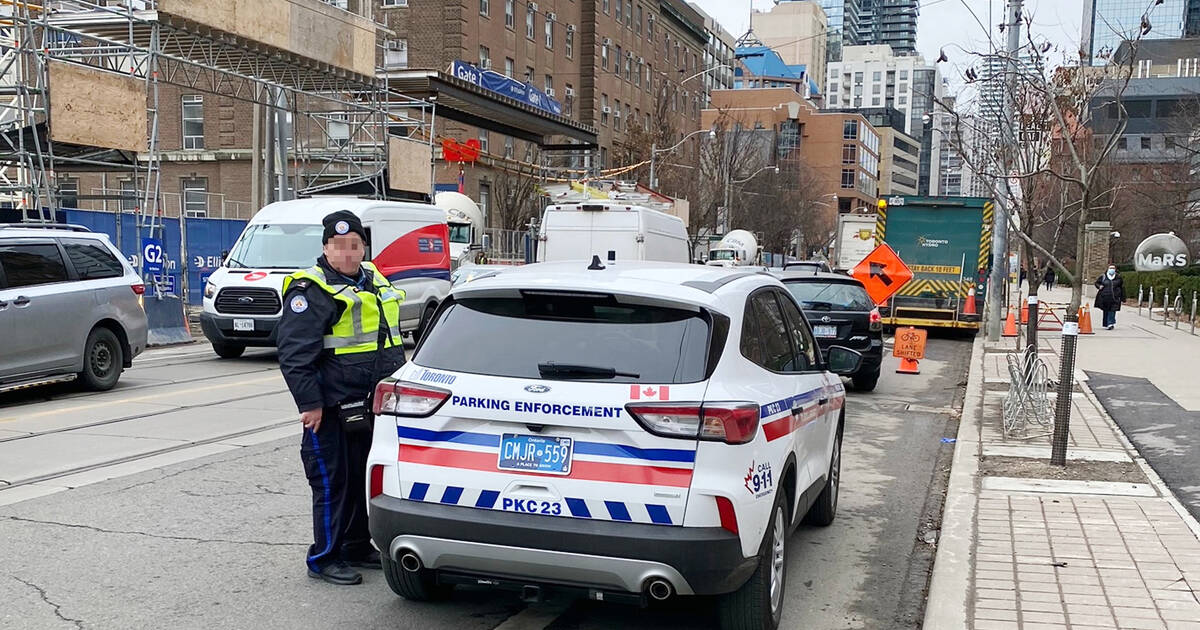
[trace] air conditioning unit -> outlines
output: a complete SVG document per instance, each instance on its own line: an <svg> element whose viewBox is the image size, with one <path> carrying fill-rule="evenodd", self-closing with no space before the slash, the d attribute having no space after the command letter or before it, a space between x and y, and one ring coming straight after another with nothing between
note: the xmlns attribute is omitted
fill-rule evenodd
<svg viewBox="0 0 1200 630"><path fill-rule="evenodd" d="M537 12L538 10L538 6L536 2L530 2L529 1L528 6L531 11Z"/></svg>
<svg viewBox="0 0 1200 630"><path fill-rule="evenodd" d="M637 59L637 63L639 64L643 64L644 62L644 58L639 56Z"/></svg>
<svg viewBox="0 0 1200 630"><path fill-rule="evenodd" d="M612 113L612 109L608 106L604 106L603 108L602 106L602 113L604 114L608 114Z"/></svg>
<svg viewBox="0 0 1200 630"><path fill-rule="evenodd" d="M626 53L625 55L627 59L632 59L633 57L633 55L631 51L626 51Z"/></svg>
<svg viewBox="0 0 1200 630"><path fill-rule="evenodd" d="M557 18L556 13L551 12L546 14L546 18L548 21L555 22L557 21Z"/></svg>
<svg viewBox="0 0 1200 630"><path fill-rule="evenodd" d="M577 27L573 24L568 24L565 29L569 32L575 32Z"/></svg>
<svg viewBox="0 0 1200 630"><path fill-rule="evenodd" d="M565 97L569 98L573 98L575 94L573 89L572 87L569 87L565 88Z"/></svg>
<svg viewBox="0 0 1200 630"><path fill-rule="evenodd" d="M621 116L621 110L615 110L617 111L613 112L613 116L616 118L620 118Z"/></svg>
<svg viewBox="0 0 1200 630"><path fill-rule="evenodd" d="M491 63L490 59L485 59L480 61L479 65L481 69L486 70L491 69Z"/></svg>
<svg viewBox="0 0 1200 630"><path fill-rule="evenodd" d="M555 90L552 88L546 88L545 92L549 97L554 98L555 96Z"/></svg>
<svg viewBox="0 0 1200 630"><path fill-rule="evenodd" d="M611 44L611 39L606 37L607 38L603 38L602 43L603 46L610 46Z"/></svg>

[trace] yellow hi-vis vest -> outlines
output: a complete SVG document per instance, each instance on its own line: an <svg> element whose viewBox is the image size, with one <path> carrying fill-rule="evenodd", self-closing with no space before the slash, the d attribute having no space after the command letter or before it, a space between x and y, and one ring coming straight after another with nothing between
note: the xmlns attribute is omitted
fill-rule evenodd
<svg viewBox="0 0 1200 630"><path fill-rule="evenodd" d="M285 295L291 282L297 280L308 280L328 293L333 299L342 303L345 307L340 318L334 324L329 334L323 336L324 347L339 355L376 351L379 347L380 313L384 315L383 325L390 329L390 337L385 334L382 347L389 348L402 344L399 307L405 298L405 292L392 286L372 263L363 261L362 265L376 291L357 291L354 285L327 282L324 270L318 266L296 272L285 278L281 292Z"/></svg>

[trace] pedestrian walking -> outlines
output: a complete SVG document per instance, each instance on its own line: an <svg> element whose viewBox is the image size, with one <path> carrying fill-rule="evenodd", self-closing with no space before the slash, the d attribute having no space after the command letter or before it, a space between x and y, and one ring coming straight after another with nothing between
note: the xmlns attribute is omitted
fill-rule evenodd
<svg viewBox="0 0 1200 630"><path fill-rule="evenodd" d="M1096 307L1103 311L1103 320L1102 325L1110 331L1115 327L1116 314L1120 309L1125 298L1122 277L1118 274L1115 266L1109 265L1108 269L1095 281L1095 286L1098 290L1094 303Z"/></svg>
<svg viewBox="0 0 1200 630"><path fill-rule="evenodd" d="M283 311L278 327L277 344L281 370L298 408L304 428L300 454L313 497L313 542L305 556L309 576L337 585L361 584L362 575L352 567L380 568L379 553L371 546L365 501L366 465L372 434L369 399L379 379L395 371L405 360L398 313L405 292L394 288L372 263L363 261L367 236L359 218L350 211L337 211L323 218L323 251L313 267L292 274L283 282Z"/></svg>
<svg viewBox="0 0 1200 630"><path fill-rule="evenodd" d="M1049 290L1053 288L1056 278L1056 273L1052 265L1048 263L1043 276L1043 281L1045 285L1045 289Z"/></svg>

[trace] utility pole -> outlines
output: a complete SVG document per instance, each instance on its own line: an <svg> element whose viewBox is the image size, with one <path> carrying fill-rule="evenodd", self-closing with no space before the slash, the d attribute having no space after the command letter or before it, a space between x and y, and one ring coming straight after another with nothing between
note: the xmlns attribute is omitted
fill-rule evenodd
<svg viewBox="0 0 1200 630"><path fill-rule="evenodd" d="M993 262L990 277L989 297L990 311L987 326L987 337L989 341L996 341L1000 339L1008 276L1008 219L1012 211L1010 204L1011 197L1008 179L1012 152L1016 150L1016 138L1013 132L1013 97L1016 85L1016 73L1018 66L1017 54L1020 47L1020 29L1022 9L1022 0L1008 0L1005 16L1006 33L1003 116L1000 127L1001 139L1001 169L997 183L996 211L994 215L992 252Z"/></svg>

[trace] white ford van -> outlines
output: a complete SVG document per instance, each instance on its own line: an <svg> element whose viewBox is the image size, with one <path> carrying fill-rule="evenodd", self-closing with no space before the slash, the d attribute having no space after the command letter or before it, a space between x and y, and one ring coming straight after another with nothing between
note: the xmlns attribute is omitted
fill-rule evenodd
<svg viewBox="0 0 1200 630"><path fill-rule="evenodd" d="M401 329L413 333L429 318L450 289L450 250L445 211L429 204L329 197L276 202L265 207L252 218L223 263L205 282L201 325L215 352L223 358L238 358L247 346L273 347L282 304L280 292L284 278L295 271L312 266L322 251L322 218L335 211L350 210L360 217L368 235L367 256L396 287L404 289L407 297L401 307Z"/></svg>
<svg viewBox="0 0 1200 630"><path fill-rule="evenodd" d="M594 255L606 260L613 258L617 261L653 261L691 263L689 239L683 221L676 216L641 206L609 201L595 201L576 204L560 204L547 207L542 218L537 256L537 261L590 260Z"/></svg>

